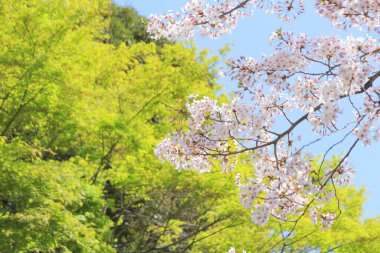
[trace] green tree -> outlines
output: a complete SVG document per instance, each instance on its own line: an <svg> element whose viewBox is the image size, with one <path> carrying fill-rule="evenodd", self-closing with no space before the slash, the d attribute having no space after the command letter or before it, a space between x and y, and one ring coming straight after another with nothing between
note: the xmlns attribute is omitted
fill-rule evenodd
<svg viewBox="0 0 380 253"><path fill-rule="evenodd" d="M126 43L127 45L131 45L137 42L151 42L148 34L146 31L146 26L144 25L147 21L144 17L140 16L133 8L123 8L116 5L112 3L111 12L111 19L109 29L110 38L110 42L117 46L122 43Z"/></svg>
<svg viewBox="0 0 380 253"><path fill-rule="evenodd" d="M117 46L123 43L129 46L136 43L141 42L149 43L152 42L162 47L165 44L172 44L168 40L162 39L155 41L151 38L146 30L147 22L148 22L146 18L138 14L134 8L130 7L121 7L115 4L112 4L111 7L110 24L107 30L109 34L109 39L105 42L109 42Z"/></svg>
<svg viewBox="0 0 380 253"><path fill-rule="evenodd" d="M210 72L216 58L208 59L205 52L197 53L196 48L188 49L181 45L167 44L159 48L154 44L141 43L128 46L122 44L117 48L104 42L107 38L107 19L110 8L109 2L53 1L46 2L34 1L2 2L1 18L5 25L0 31L2 38L1 118L2 149L15 150L9 154L2 153L3 162L1 182L4 186L2 198L5 239L1 249L15 251L60 251L85 252L110 250L107 244L120 251L125 247L132 248L146 239L135 242L132 238L139 238L138 230L131 233L135 225L153 224L151 220L143 219L133 223L129 219L128 206L135 206L140 200L146 202L152 213L157 202L151 201L172 189L172 196L164 196L165 204L180 192L185 199L185 188L191 193L197 187L181 182L182 175L174 173L173 182L161 176L163 170L153 154L153 145L169 127L176 127L168 118L168 112L163 102L180 106L195 88L205 95L213 95L214 76ZM202 206L198 212L190 212L189 207L193 202L174 207L176 214L160 219L170 223L170 230L157 237L155 242L145 247L161 247L173 229L179 233L182 224L198 220L212 204L205 194L216 196L221 194L200 189L194 193L197 205ZM107 182L115 188L114 194L106 189ZM166 176L173 171L165 166ZM146 228L152 231L157 231L157 226ZM111 229L107 221L114 222ZM32 157L27 159L17 153ZM130 197L120 199L120 194ZM207 220L198 225L208 225ZM178 189L177 185L183 185L184 189ZM68 178L61 179L66 173ZM144 184L150 187L139 187ZM88 206L81 202L89 202Z"/></svg>
<svg viewBox="0 0 380 253"><path fill-rule="evenodd" d="M22 142L14 140L10 143L6 143L5 138L0 139L0 165L1 169L0 178L0 202L0 230L2 235L0 239L0 252L112 252L112 248L107 243L110 237L110 221L103 214L104 201L102 199L102 191L98 188L81 179L82 168L69 162L43 161L38 158L39 151Z"/></svg>

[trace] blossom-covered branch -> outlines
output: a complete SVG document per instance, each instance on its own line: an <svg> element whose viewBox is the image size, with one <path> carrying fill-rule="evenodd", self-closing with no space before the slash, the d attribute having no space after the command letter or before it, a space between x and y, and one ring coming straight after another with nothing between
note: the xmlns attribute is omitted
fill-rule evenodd
<svg viewBox="0 0 380 253"><path fill-rule="evenodd" d="M189 38L194 36L197 27L201 31L202 35L213 38L217 38L229 32L236 27L239 18L251 16L255 8L265 9L267 12L276 13L284 20L288 22L304 12L304 5L303 0L266 1L262 0L235 0L215 1L211 4L204 0L191 0L183 7L181 13L172 11L162 15L150 15L149 21L148 31L156 38L164 37L168 39Z"/></svg>
<svg viewBox="0 0 380 253"><path fill-rule="evenodd" d="M322 205L333 198L338 199L334 186L349 184L355 170L347 163L347 157L360 141L367 146L380 138L378 123L380 116L380 87L377 81L380 76L380 44L376 34L370 35L376 28L375 20L379 21L378 2L368 0L361 4L356 1L316 1L316 9L339 27L357 26L368 30L369 34L365 38L326 36L311 38L304 34L297 35L279 30L273 33L270 40L274 47L274 53L259 59L244 57L229 60L226 74L239 84L233 100L229 103L221 104L207 97L190 97L186 106L188 118L187 131L176 131L156 147L157 156L174 164L178 170L196 169L200 172L208 172L216 161L225 171L232 170L236 161L253 164L252 174L248 177L236 178L236 183L240 189L240 200L245 207L252 210L252 221L258 224L265 224L271 216L279 220L297 223L299 218L309 213L313 223L320 221L326 228L340 215L340 207L338 214L320 213ZM217 37L231 30L239 18L246 15L249 8L265 8L275 11L282 17L289 17L289 13L298 8L297 13L303 13L303 1L215 1L213 6L204 1L190 1L183 11L184 15L152 16L150 29L160 36L174 38L191 36L195 31L195 27L200 27L203 34L213 37ZM344 137L327 148L322 160L305 151L305 148L326 137L343 133ZM327 162L325 158L329 151L346 140L350 135L356 139L348 148L346 154L338 161ZM317 137L316 141L306 142L300 133L309 128ZM315 169L310 163L321 160L319 169Z"/></svg>
<svg viewBox="0 0 380 253"><path fill-rule="evenodd" d="M280 18L286 22L290 22L305 12L304 4L304 0L282 0L278 1L272 0L213 0L212 4L205 0L191 0L183 7L181 12L177 12L171 11L165 14L159 15L151 15L148 30L155 38L164 37L168 39L188 38L193 37L198 27L202 35L217 38L229 32L235 28L239 19L245 17L252 16L255 9L262 9L269 13L276 13ZM346 28L352 26L361 28L365 27L369 30L376 30L380 32L379 28L380 12L380 4L378 0L353 1L351 0L315 0L315 7L317 12L332 22L334 26Z"/></svg>

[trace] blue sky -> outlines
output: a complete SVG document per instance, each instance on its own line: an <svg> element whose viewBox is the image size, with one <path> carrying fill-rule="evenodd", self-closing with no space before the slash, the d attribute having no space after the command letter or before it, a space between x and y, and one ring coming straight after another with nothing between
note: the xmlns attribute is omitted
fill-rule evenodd
<svg viewBox="0 0 380 253"><path fill-rule="evenodd" d="M272 50L268 42L268 38L271 33L281 27L285 31L292 31L295 33L305 33L312 36L338 34L343 37L350 35L362 35L357 30L349 33L338 30L332 27L328 21L314 13L312 3L312 1L306 1L306 8L307 14L298 19L293 23L289 25L279 21L275 15L267 15L260 11L256 11L254 16L240 21L237 28L229 35L217 40L195 36L195 44L200 48L210 48L210 51L217 53L218 49L227 44L233 45L231 52L228 57L250 56L255 57L259 57L263 54L269 54ZM360 145L354 150L349 160L356 168L357 173L353 183L358 187L365 186L368 198L364 206L364 217L372 217L380 214L380 143L376 143L369 148L366 148ZM142 15L147 16L152 13L158 14L167 12L167 10L174 10L179 11L186 1L182 0L114 0L115 3L125 6L132 6ZM228 91L234 89L235 85L226 79L219 80L225 84L225 90ZM323 149L316 148L315 152L322 152ZM344 149L334 150L337 154Z"/></svg>

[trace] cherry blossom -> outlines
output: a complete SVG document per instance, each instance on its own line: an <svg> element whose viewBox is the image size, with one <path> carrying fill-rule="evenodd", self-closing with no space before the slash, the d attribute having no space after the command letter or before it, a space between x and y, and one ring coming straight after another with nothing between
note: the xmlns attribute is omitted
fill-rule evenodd
<svg viewBox="0 0 380 253"><path fill-rule="evenodd" d="M323 1L315 1L317 12L331 21L333 25L340 27L347 28L347 26L352 26L357 27L361 29L364 25L370 30L376 30L380 33L379 27L380 29L380 2L377 0L325 0Z"/></svg>
<svg viewBox="0 0 380 253"><path fill-rule="evenodd" d="M252 16L255 9L262 9L269 13L274 13L286 22L290 22L305 12L303 0L284 0L280 1L270 0L215 0L211 1L201 0L191 0L182 8L181 12L177 12L171 11L165 14L159 15L150 15L148 30L155 38L164 37L169 39L188 38L193 36L198 29L202 35L217 38L227 33L230 33L236 26L240 18ZM315 7L317 12L324 17L331 21L334 26L346 28L352 26L360 29L365 28L380 32L380 4L378 0L315 0Z"/></svg>
<svg viewBox="0 0 380 253"><path fill-rule="evenodd" d="M237 175L235 182L240 191L239 196L242 205L252 212L251 220L257 224L265 224L272 217L282 222L296 222L307 213L314 224L320 223L325 228L329 228L342 211L334 213L323 213L323 206L337 197L335 187L349 184L356 171L347 163L347 158L359 142L369 147L373 141L379 141L380 97L380 86L377 82L380 76L380 40L378 35L380 2L376 0L355 1L349 0L315 1L316 11L340 28L348 29L354 27L366 30L368 36L342 38L334 35L311 38L304 34L296 34L280 30L273 32L269 39L274 49L272 54L257 59L243 56L236 59L230 59L223 73L238 83L234 98L228 103L221 104L211 98L191 96L181 112L188 117L188 126L171 134L157 146L155 153L163 161L169 161L179 170L196 170L202 173L207 172L217 163L225 173L233 170L238 161L252 166L252 173L248 175ZM287 0L279 1L242 1L232 0L218 1L190 0L180 12L172 12L162 15L151 15L148 29L156 38L165 37L169 39L190 38L199 30L202 35L216 38L230 32L241 18L253 15L253 10L259 8L278 15L284 22L289 22L304 13L304 1ZM321 158L306 151L308 146L330 135L342 135L341 140L327 148ZM353 142L339 160L327 161L326 157L333 147L345 141L350 136ZM303 137L296 134L301 127L310 129L318 139L310 142L303 141ZM341 114L351 114L351 119L342 123ZM317 169L312 162L320 164Z"/></svg>
<svg viewBox="0 0 380 253"><path fill-rule="evenodd" d="M281 19L288 22L304 12L304 4L302 0L269 1L253 0L245 0L241 1L237 0L213 1L213 5L204 0L191 0L183 7L181 12L177 12L171 11L162 15L150 15L148 30L155 38L164 37L168 39L187 38L193 37L198 27L202 35L217 38L228 33L236 27L238 19L244 17L252 16L255 8L265 9L266 12L277 13Z"/></svg>

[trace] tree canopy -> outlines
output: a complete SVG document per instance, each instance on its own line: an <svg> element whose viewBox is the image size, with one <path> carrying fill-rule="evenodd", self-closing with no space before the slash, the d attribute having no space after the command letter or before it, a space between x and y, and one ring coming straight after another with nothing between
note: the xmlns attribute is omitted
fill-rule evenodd
<svg viewBox="0 0 380 253"><path fill-rule="evenodd" d="M3 0L0 5L0 69L0 232L0 252L224 252L231 246L251 252L260 252L264 250L281 251L282 244L275 244L291 228L274 221L263 227L249 223L250 211L241 206L237 194L239 190L233 182L238 172L244 177L252 173L248 164L239 164L234 172L219 173L220 164L215 164L210 173L200 175L194 171L177 171L168 163L162 164L154 153L155 147L168 133L177 129L186 129L188 121L183 110L190 95L195 93L215 99L222 104L232 99L224 95L216 95L220 86L216 78L216 65L224 55L210 55L206 50L200 51L192 44L173 43L166 40L152 41L145 32L146 24L133 8L116 6L107 0L48 0ZM377 219L360 220L365 191L349 187L338 187L342 208L341 219L328 230L321 230L321 225L314 226L308 219L301 220L295 234L285 240L288 251L305 252L311 249L326 251L334 248L335 252L363 252L380 247L377 238L380 232L380 225Z"/></svg>

